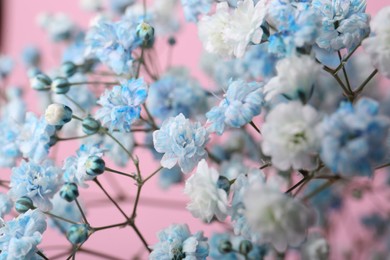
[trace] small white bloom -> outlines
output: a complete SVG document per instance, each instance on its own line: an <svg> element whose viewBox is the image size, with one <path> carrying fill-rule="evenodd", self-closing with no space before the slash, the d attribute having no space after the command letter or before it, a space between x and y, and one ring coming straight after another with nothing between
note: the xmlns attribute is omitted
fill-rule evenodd
<svg viewBox="0 0 390 260"><path fill-rule="evenodd" d="M289 246L299 246L305 239L307 229L311 222L310 213L308 209L304 205L294 198L290 197L278 190L262 185L253 185L245 195L244 199L245 211L245 215L250 226L254 232L259 232L261 238L261 242L270 243L279 251L284 251Z"/></svg>
<svg viewBox="0 0 390 260"><path fill-rule="evenodd" d="M256 44L260 44L263 33L261 26L266 14L266 0L261 0L255 5L253 0L246 0L238 2L237 7L232 13L230 13L228 3L225 2L217 4L217 9L215 14L211 16L205 16L198 22L199 36L205 49L209 52L225 57L233 56L240 57L244 55L247 45L252 42Z"/></svg>
<svg viewBox="0 0 390 260"><path fill-rule="evenodd" d="M103 5L103 1L101 0L80 0L80 4L81 8L87 11L89 11L93 12L101 10Z"/></svg>
<svg viewBox="0 0 390 260"><path fill-rule="evenodd" d="M198 24L199 36L201 40L206 51L220 55L224 57L228 56L232 56L233 50L226 44L225 37L225 29L228 24L230 18L229 13L229 9L228 4L225 2L217 4L216 11L215 15L209 16L205 16L200 20Z"/></svg>
<svg viewBox="0 0 390 260"><path fill-rule="evenodd" d="M226 28L224 33L227 44L233 48L233 54L238 58L242 58L249 43L259 44L261 41L263 35L263 31L260 27L264 20L266 13L266 0L260 0L255 6L253 0L245 0L238 2L237 7L229 18L229 22Z"/></svg>
<svg viewBox="0 0 390 260"><path fill-rule="evenodd" d="M226 191L217 187L217 182L219 178L219 173L213 168L209 168L205 160L204 159L199 162L196 173L191 176L186 182L184 192L190 198L190 202L187 206L187 209L191 212L194 217L202 219L204 221L210 222L215 214L217 219L221 221L225 219L227 215L228 205L228 197Z"/></svg>
<svg viewBox="0 0 390 260"><path fill-rule="evenodd" d="M379 12L370 24L373 35L370 37L363 40L362 45L367 53L369 54L374 67L376 67L381 74L389 78L390 78L390 27L388 26L390 22L390 7L386 7Z"/></svg>
<svg viewBox="0 0 390 260"><path fill-rule="evenodd" d="M282 103L275 107L268 115L262 129L263 137L262 147L264 154L268 155L272 157L272 164L280 170L287 170L291 167L295 169L312 169L314 165L313 159L319 148L319 140L316 128L320 120L320 116L314 108L308 105L303 105L297 101Z"/></svg>
<svg viewBox="0 0 390 260"><path fill-rule="evenodd" d="M329 245L326 239L321 236L318 234L313 234L309 235L307 240L304 245L303 245L301 250L302 258L304 260L325 260L329 259Z"/></svg>
<svg viewBox="0 0 390 260"><path fill-rule="evenodd" d="M283 94L293 99L302 95L308 96L311 91L319 73L321 69L321 65L317 64L311 57L306 55L300 56L291 56L279 61L276 66L277 76L274 77L265 85L264 90L266 94L265 99L268 101L280 94Z"/></svg>
<svg viewBox="0 0 390 260"><path fill-rule="evenodd" d="M52 104L50 105L49 105L45 112L45 119L48 124L53 125L62 125L70 121L72 117L72 110L68 107L64 105L58 104Z"/></svg>

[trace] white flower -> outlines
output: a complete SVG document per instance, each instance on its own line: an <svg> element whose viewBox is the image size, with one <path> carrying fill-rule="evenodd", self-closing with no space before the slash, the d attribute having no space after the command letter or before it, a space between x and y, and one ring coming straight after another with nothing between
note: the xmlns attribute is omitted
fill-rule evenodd
<svg viewBox="0 0 390 260"><path fill-rule="evenodd" d="M204 221L210 222L215 214L217 219L221 221L225 219L227 214L228 200L227 194L225 190L221 189L216 185L219 178L219 173L213 168L209 168L205 160L204 159L199 162L196 173L191 176L186 182L185 186L184 193L190 197L190 202L187 206L187 209L191 212L194 217L202 219Z"/></svg>
<svg viewBox="0 0 390 260"><path fill-rule="evenodd" d="M373 64L378 70L381 74L389 78L390 78L390 29L389 25L390 21L390 7L386 7L379 12L370 24L373 34L374 35L366 39L361 43L367 53L369 54Z"/></svg>
<svg viewBox="0 0 390 260"><path fill-rule="evenodd" d="M316 128L320 120L320 116L314 108L308 105L303 105L297 101L282 103L275 107L268 115L262 129L263 137L262 147L264 154L268 155L272 157L272 164L280 170L287 170L291 167L295 169L310 169L314 167L313 159L319 148L319 140Z"/></svg>
<svg viewBox="0 0 390 260"><path fill-rule="evenodd" d="M302 259L305 260L325 260L329 259L329 245L326 239L321 236L321 235L315 233L309 235L307 240L303 246L302 245L301 251Z"/></svg>
<svg viewBox="0 0 390 260"><path fill-rule="evenodd" d="M244 199L245 211L245 215L249 224L254 232L259 232L262 243L270 243L279 251L284 251L289 246L299 246L304 240L306 236L306 232L308 227L311 223L310 213L308 209L296 199L290 197L278 190L262 185L253 185L245 195Z"/></svg>
<svg viewBox="0 0 390 260"><path fill-rule="evenodd" d="M276 95L283 94L293 99L299 97L303 94L306 98L311 91L319 73L321 69L321 65L317 64L314 59L306 55L300 56L291 56L279 61L276 66L277 76L274 77L265 85L264 90L266 94L265 99L268 101L275 97Z"/></svg>
<svg viewBox="0 0 390 260"><path fill-rule="evenodd" d="M233 50L226 44L225 39L225 29L228 24L230 18L229 15L229 9L228 4L226 2L217 4L216 11L215 15L209 16L205 16L200 20L198 24L199 36L202 42L204 47L208 52L218 54L222 56L230 56L233 54Z"/></svg>
<svg viewBox="0 0 390 260"><path fill-rule="evenodd" d="M260 0L255 6L253 0L245 0L238 2L237 7L232 15L230 15L229 21L228 25L225 30L225 39L228 45L230 45L233 49L234 55L239 58L242 58L249 43L259 44L261 41L263 35L263 31L260 27L265 17L266 13L266 0Z"/></svg>
<svg viewBox="0 0 390 260"><path fill-rule="evenodd" d="M239 2L234 12L230 13L228 3L225 2L217 4L217 9L215 14L211 16L204 16L198 24L199 35L204 47L208 52L220 55L224 57L234 56L238 57L242 57L248 44L252 42L256 44L260 43L263 33L262 29L260 27L266 15L266 0L261 0L255 5L253 0L245 0Z"/></svg>
<svg viewBox="0 0 390 260"><path fill-rule="evenodd" d="M98 11L102 9L103 4L102 0L80 0L80 4L81 8L87 11L92 11L90 12Z"/></svg>

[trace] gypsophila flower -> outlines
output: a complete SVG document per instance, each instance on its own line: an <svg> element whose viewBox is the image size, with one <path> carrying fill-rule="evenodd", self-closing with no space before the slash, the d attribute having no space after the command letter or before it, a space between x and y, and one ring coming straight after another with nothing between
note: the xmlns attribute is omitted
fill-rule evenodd
<svg viewBox="0 0 390 260"><path fill-rule="evenodd" d="M44 117L38 118L32 113L28 112L26 116L26 119L20 130L20 134L18 136L17 142L24 157L29 159L35 162L39 162L46 158L49 152L50 144L50 138L54 135L55 131L55 127L50 125L46 123Z"/></svg>
<svg viewBox="0 0 390 260"><path fill-rule="evenodd" d="M101 144L102 150L103 148L106 152L107 150L106 154L117 166L124 167L126 166L129 160L129 155L125 152L123 152L123 148L109 136L105 135L103 140ZM121 143L128 151L132 152L134 148L134 138L132 134L130 133L125 133L113 132L112 134L116 139L121 141Z"/></svg>
<svg viewBox="0 0 390 260"><path fill-rule="evenodd" d="M386 154L386 145L383 141L388 135L390 124L390 120L386 117L379 115L379 106L377 102L371 99L366 98L362 98L354 105L346 102L341 104L340 108L333 114L323 120L321 131L323 136L322 140L321 157L326 166L330 168L334 173L344 174L348 176L361 175L369 176L377 165L382 162Z"/></svg>
<svg viewBox="0 0 390 260"><path fill-rule="evenodd" d="M330 251L328 241L323 237L319 234L314 233L309 235L307 240L302 247L301 251L302 255L302 260L325 260L329 259L329 255Z"/></svg>
<svg viewBox="0 0 390 260"><path fill-rule="evenodd" d="M321 18L316 14L308 1L278 0L280 1L270 1L268 7L267 21L277 29L277 32L270 35L268 48L270 52L282 57L294 55L300 50L304 50L306 46L313 45L318 35L321 24Z"/></svg>
<svg viewBox="0 0 390 260"><path fill-rule="evenodd" d="M228 89L223 99L217 107L213 107L206 115L207 119L210 124L209 129L214 132L220 135L224 132L226 126L235 128L239 128L252 121L253 117L260 114L263 101L262 84L255 82L247 83L242 80L238 80L230 82Z"/></svg>
<svg viewBox="0 0 390 260"><path fill-rule="evenodd" d="M330 0L313 0L312 5L316 13L322 17L322 27L319 36L316 41L319 47L331 51L337 51L344 48L350 49L350 50L357 46L361 41L370 31L369 24L369 15L365 13L366 4L366 0L342 0L338 1Z"/></svg>
<svg viewBox="0 0 390 260"><path fill-rule="evenodd" d="M253 232L258 232L261 236L260 241L266 243L271 243L276 250L281 252L285 251L288 246L299 246L304 240L306 236L306 232L311 223L311 215L309 209L299 201L289 196L278 190L262 185L255 184L247 191L244 197L245 213L246 218Z"/></svg>
<svg viewBox="0 0 390 260"><path fill-rule="evenodd" d="M209 251L209 247L207 242L207 238L203 237L203 232L198 232L192 235L191 234L188 225L184 224L180 225L178 224L174 224L159 232L158 236L159 242L152 247L152 251L153 250L149 256L149 260L161 260L182 259L205 260L208 255Z"/></svg>
<svg viewBox="0 0 390 260"><path fill-rule="evenodd" d="M21 260L30 259L28 260L43 259L35 253L38 251L37 246L41 241L43 232L46 230L46 224L45 217L39 210L30 210L25 213L12 220L6 222L1 219L2 225L0 229L0 259L9 260L11 259L16 260Z"/></svg>
<svg viewBox="0 0 390 260"><path fill-rule="evenodd" d="M381 74L389 78L390 78L390 68L389 70L390 62L390 31L387 25L390 21L390 7L386 7L378 12L370 24L373 34L362 42L362 45L367 53L368 53L374 66L378 69Z"/></svg>
<svg viewBox="0 0 390 260"><path fill-rule="evenodd" d="M19 130L16 123L11 119L4 119L0 121L0 135L3 138L0 138L0 167L10 167L15 166L17 159L21 157L21 154L17 140L19 134Z"/></svg>
<svg viewBox="0 0 390 260"><path fill-rule="evenodd" d="M294 169L312 169L314 166L314 156L319 151L320 145L320 139L315 129L320 122L320 114L314 108L309 105L303 105L297 101L285 103L277 105L267 116L261 130L263 135L262 149L264 154L271 156L272 161L272 165L281 170L287 170L291 167Z"/></svg>
<svg viewBox="0 0 390 260"><path fill-rule="evenodd" d="M63 13L51 14L45 13L41 13L38 18L38 23L48 34L51 40L55 42L64 41L70 39L73 35L75 31L75 26L73 22L67 15Z"/></svg>
<svg viewBox="0 0 390 260"><path fill-rule="evenodd" d="M67 182L74 183L81 187L88 187L86 181L92 180L97 176L94 176L87 174L87 168L86 164L89 157L92 156L96 156L101 158L103 155L103 151L98 144L92 143L82 144L77 152L77 156L71 156L66 159L63 166L64 174L63 179Z"/></svg>
<svg viewBox="0 0 390 260"><path fill-rule="evenodd" d="M152 21L153 25L156 30L156 35L171 35L179 30L180 24L177 16L175 11L177 6L178 0L155 0L149 10L152 17Z"/></svg>
<svg viewBox="0 0 390 260"><path fill-rule="evenodd" d="M101 0L79 0L81 8L87 11L95 12L101 10L103 7L103 1Z"/></svg>
<svg viewBox="0 0 390 260"><path fill-rule="evenodd" d="M8 76L11 72L14 66L14 62L11 57L3 55L0 55L0 79L2 79Z"/></svg>
<svg viewBox="0 0 390 260"><path fill-rule="evenodd" d="M27 68L39 66L41 57L41 54L38 48L32 45L31 45L24 47L22 54L22 59L24 64Z"/></svg>
<svg viewBox="0 0 390 260"><path fill-rule="evenodd" d="M187 209L191 212L193 216L209 223L215 215L218 220L222 221L226 218L228 209L228 195L226 191L218 186L219 173L213 168L209 168L206 161L204 159L199 162L196 172L186 181L184 192L190 199Z"/></svg>
<svg viewBox="0 0 390 260"><path fill-rule="evenodd" d="M277 95L281 94L290 99L294 99L299 98L304 101L308 100L313 89L317 77L321 69L321 65L317 64L315 60L309 56L305 55L299 56L294 55L279 61L276 66L277 76L273 77L264 87L265 99L267 102Z"/></svg>
<svg viewBox="0 0 390 260"><path fill-rule="evenodd" d="M188 173L193 170L200 160L206 157L207 153L205 149L205 146L209 140L208 134L205 128L201 126L199 122L193 123L186 119L182 113L177 116L166 119L159 130L153 132L153 142L155 150L160 153L165 153L160 163L163 167L171 169L174 165L178 164L184 173Z"/></svg>
<svg viewBox="0 0 390 260"><path fill-rule="evenodd" d="M56 167L53 161L48 159L38 164L31 161L27 162L23 160L19 166L12 169L12 172L10 185L9 196L15 201L23 196L30 198L33 202L34 206L44 211L49 211L52 207L50 200L60 188L62 184L62 173L61 169Z"/></svg>
<svg viewBox="0 0 390 260"><path fill-rule="evenodd" d="M140 117L141 106L146 100L148 93L147 87L145 81L142 79L134 79L130 80L120 80L121 86L116 86L111 90L107 90L100 98L98 102L102 107L96 113L96 119L99 119L102 123L102 125L108 127L111 132L115 129L124 132L129 132L132 123Z"/></svg>
<svg viewBox="0 0 390 260"><path fill-rule="evenodd" d="M151 115L165 121L166 118L176 116L181 113L188 118L192 118L203 112L207 106L206 101L206 94L197 81L189 76L187 71L178 68L178 69L170 71L150 86L147 102Z"/></svg>
<svg viewBox="0 0 390 260"><path fill-rule="evenodd" d="M212 5L212 0L181 0L186 20L192 22L197 22L199 18L199 16L203 14L207 14L211 9Z"/></svg>
<svg viewBox="0 0 390 260"><path fill-rule="evenodd" d="M239 1L236 9L230 14L227 2L217 4L216 14L209 16L205 16L198 23L199 35L205 49L209 52L218 54L225 57L230 56L242 57L244 55L246 48L250 43L259 44L262 38L263 32L260 27L265 17L266 13L265 0L259 1L256 5L252 0Z"/></svg>
<svg viewBox="0 0 390 260"><path fill-rule="evenodd" d="M4 193L0 193L0 217L3 218L6 214L10 213L11 210L13 206L13 202L12 201L8 195Z"/></svg>
<svg viewBox="0 0 390 260"><path fill-rule="evenodd" d="M132 51L136 49L142 43L136 34L136 30L137 24L129 19L123 19L117 22L112 22L102 19L95 26L91 28L86 37L86 42L87 46L86 53L89 56L94 56L111 69L115 73L119 75L123 74L127 75L132 73L132 66L133 60L132 55Z"/></svg>
<svg viewBox="0 0 390 260"><path fill-rule="evenodd" d="M136 0L110 0L110 7L112 10L113 11L118 14L123 14L128 6L132 5L135 1Z"/></svg>

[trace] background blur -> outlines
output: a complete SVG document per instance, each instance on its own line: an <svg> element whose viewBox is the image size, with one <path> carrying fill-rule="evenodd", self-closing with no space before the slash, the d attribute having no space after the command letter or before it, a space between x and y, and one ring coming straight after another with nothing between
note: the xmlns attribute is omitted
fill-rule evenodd
<svg viewBox="0 0 390 260"><path fill-rule="evenodd" d="M53 13L62 12L70 16L72 20L82 28L87 28L93 14L85 12L80 9L78 0L36 0L32 1L20 0L0 0L3 6L1 16L2 25L1 44L1 53L9 55L16 61L16 67L5 85L9 87L15 85L23 87L28 104L28 110L41 113L35 92L30 89L25 69L20 58L23 48L29 45L38 46L42 53L42 67L43 71L59 66L62 47L61 45L51 43L47 35L37 24L37 16L43 12ZM192 232L204 229L207 237L214 231L222 230L221 224L205 225L190 215L185 209L186 202L182 192L183 186L173 187L166 191L162 191L157 185L157 177L144 187L137 219L138 226L148 242L152 244L156 242L156 232L174 223L188 223ZM107 253L113 257L105 256L101 259L130 259L138 255L140 259L147 259L146 255L141 254L145 251L131 228L113 229L96 233L85 244L84 249L94 249L100 252ZM202 50L195 25L184 23L182 11L179 4L177 14L181 21L181 31L175 36L177 43L173 51L172 65L184 65L189 67L192 75L198 78L205 87L213 85L201 72L198 65ZM122 217L118 212L92 183L92 188L82 193L81 198L88 209L87 216L93 227L122 222ZM126 199L120 203L128 213L132 208L132 202L136 188L131 181L120 176L111 177L106 175L102 178L103 184L112 195L118 198L124 194L128 194ZM56 231L48 230L45 234L43 243L41 247L47 256L52 256L62 252L67 243L65 238L58 235ZM135 153L140 159L141 171L146 175L155 170L158 166L149 153L144 150L136 148ZM63 143L59 146L58 163L62 166L62 160L74 152L77 148L77 144ZM168 53L168 46L165 38L157 42L159 61L163 68L167 61ZM353 215L339 223L347 230L342 232L347 239L342 239L339 243L352 242L348 237L354 235L354 226L345 222L353 223ZM383 6L390 5L390 0L368 0L368 12L373 15ZM77 259L98 259L95 256L81 252L77 254ZM1 170L2 175L9 175L10 170ZM358 234L363 238L365 234Z"/></svg>

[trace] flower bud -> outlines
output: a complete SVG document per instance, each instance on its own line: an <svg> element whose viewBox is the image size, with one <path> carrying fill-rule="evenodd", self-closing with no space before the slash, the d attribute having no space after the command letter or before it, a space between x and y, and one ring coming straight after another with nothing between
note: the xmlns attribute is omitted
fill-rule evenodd
<svg viewBox="0 0 390 260"><path fill-rule="evenodd" d="M168 44L172 46L176 44L176 39L175 38L171 36L170 38L169 36L168 43Z"/></svg>
<svg viewBox="0 0 390 260"><path fill-rule="evenodd" d="M77 71L77 67L73 62L69 62L69 61L62 64L60 69L62 73L65 77L70 77L74 75Z"/></svg>
<svg viewBox="0 0 390 260"><path fill-rule="evenodd" d="M151 47L153 44L155 39L154 36L154 29L150 24L143 22L139 24L136 29L137 36L142 40L145 47Z"/></svg>
<svg viewBox="0 0 390 260"><path fill-rule="evenodd" d="M228 240L223 240L219 242L218 250L223 254L225 254L231 252L233 250L232 243Z"/></svg>
<svg viewBox="0 0 390 260"><path fill-rule="evenodd" d="M69 91L70 87L69 81L65 78L61 77L57 77L52 81L51 88L54 93L59 94L65 94Z"/></svg>
<svg viewBox="0 0 390 260"><path fill-rule="evenodd" d="M32 88L36 90L41 91L49 90L51 85L52 81L48 76L42 73L39 73L30 79L30 83Z"/></svg>
<svg viewBox="0 0 390 260"><path fill-rule="evenodd" d="M244 240L240 242L239 247L239 252L243 255L248 255L251 250L252 252L253 246L251 242L247 240Z"/></svg>
<svg viewBox="0 0 390 260"><path fill-rule="evenodd" d="M231 184L230 185L230 181L224 176L219 176L219 179L217 181L217 185L219 189L223 189L227 193L229 193Z"/></svg>
<svg viewBox="0 0 390 260"><path fill-rule="evenodd" d="M83 118L82 125L82 129L85 134L90 135L97 133L99 130L101 125L99 121L95 119L90 116L89 116L84 119Z"/></svg>
<svg viewBox="0 0 390 260"><path fill-rule="evenodd" d="M85 164L86 172L87 174L91 176L95 176L99 175L103 173L105 169L105 163L103 159L97 156L89 156Z"/></svg>
<svg viewBox="0 0 390 260"><path fill-rule="evenodd" d="M28 197L26 196L24 196L20 198L15 202L15 207L16 211L20 213L24 213L28 211L30 209L34 209L33 201Z"/></svg>
<svg viewBox="0 0 390 260"><path fill-rule="evenodd" d="M46 110L45 115L46 122L48 123L48 124L57 126L57 125L61 126L68 122L72 119L72 110L67 106L60 104L51 104L51 106L50 104Z"/></svg>
<svg viewBox="0 0 390 260"><path fill-rule="evenodd" d="M70 226L68 230L66 235L68 240L73 244L79 244L84 242L88 239L89 233L89 226L85 224L75 224L71 226Z"/></svg>
<svg viewBox="0 0 390 260"><path fill-rule="evenodd" d="M65 183L62 187L59 193L62 198L69 202L71 202L76 199L79 195L79 193L77 185L73 183Z"/></svg>
<svg viewBox="0 0 390 260"><path fill-rule="evenodd" d="M42 74L41 70L39 68L35 67L32 67L28 69L27 72L28 78L31 79L38 75L38 74Z"/></svg>

